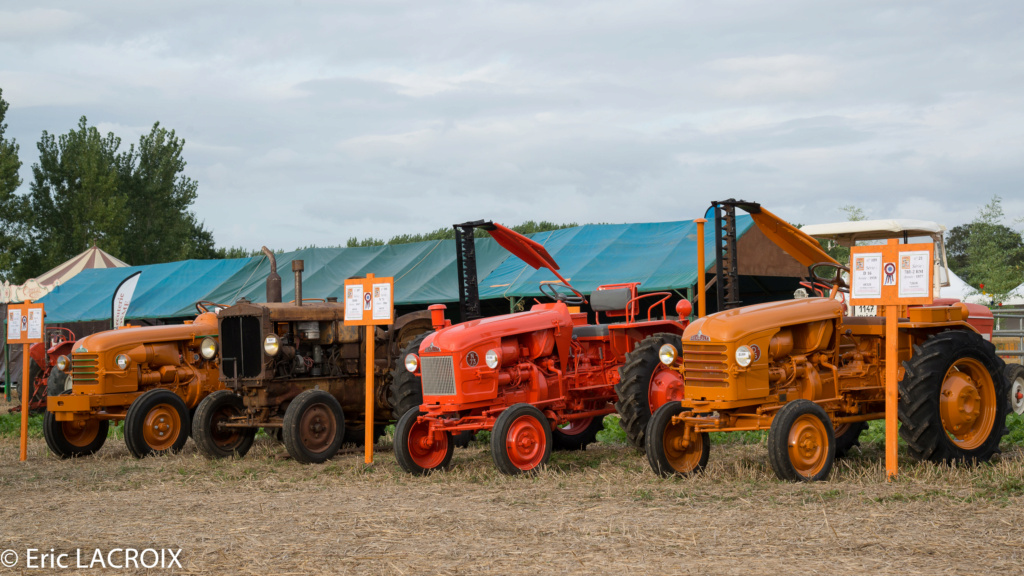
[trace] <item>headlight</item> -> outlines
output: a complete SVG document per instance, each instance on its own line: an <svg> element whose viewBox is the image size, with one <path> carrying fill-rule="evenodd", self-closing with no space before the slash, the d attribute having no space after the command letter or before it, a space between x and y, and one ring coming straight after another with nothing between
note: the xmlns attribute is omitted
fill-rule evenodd
<svg viewBox="0 0 1024 576"><path fill-rule="evenodd" d="M70 362L67 356L63 355L57 359L56 366L61 372L66 372L69 366Z"/></svg>
<svg viewBox="0 0 1024 576"><path fill-rule="evenodd" d="M418 368L419 364L419 359L417 355L413 353L408 353L404 360L404 364L408 372L415 373Z"/></svg>
<svg viewBox="0 0 1024 576"><path fill-rule="evenodd" d="M673 345L669 344L665 344L660 347L658 355L661 362L665 365L671 365L677 357L677 351Z"/></svg>
<svg viewBox="0 0 1024 576"><path fill-rule="evenodd" d="M125 354L119 354L115 359L115 363L120 370L126 370L130 363L130 358Z"/></svg>
<svg viewBox="0 0 1024 576"><path fill-rule="evenodd" d="M491 369L496 369L500 364L501 359L500 352L495 349L491 349L486 352L485 357L485 362L487 366Z"/></svg>
<svg viewBox="0 0 1024 576"><path fill-rule="evenodd" d="M208 337L201 342L200 351L203 357L208 360L213 359L217 352L217 343L215 339Z"/></svg>
<svg viewBox="0 0 1024 576"><path fill-rule="evenodd" d="M264 345L264 349L266 353L270 356L275 356L278 352L280 348L280 343L278 337L274 334L270 334L265 338Z"/></svg>
<svg viewBox="0 0 1024 576"><path fill-rule="evenodd" d="M744 345L737 348L735 355L735 361L742 367L746 367L751 364L753 357L752 350L748 346Z"/></svg>

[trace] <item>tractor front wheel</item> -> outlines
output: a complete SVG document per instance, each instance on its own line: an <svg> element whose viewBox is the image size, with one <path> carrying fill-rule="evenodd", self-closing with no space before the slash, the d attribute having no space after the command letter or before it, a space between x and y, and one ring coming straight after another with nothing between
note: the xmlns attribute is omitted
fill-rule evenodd
<svg viewBox="0 0 1024 576"><path fill-rule="evenodd" d="M1005 376L1009 384L1009 391L1010 409L1017 414L1024 414L1024 365L1016 364L1007 364L1004 371Z"/></svg>
<svg viewBox="0 0 1024 576"><path fill-rule="evenodd" d="M806 399L801 399L786 403L773 418L769 431L768 441L769 461L774 472L779 479L793 481L816 481L825 480L830 473L836 453L836 445L833 426L828 416L820 406Z"/></svg>
<svg viewBox="0 0 1024 576"><path fill-rule="evenodd" d="M206 457L212 459L225 458L233 456L242 457L249 451L254 441L256 428L224 428L219 425L244 414L243 399L229 390L218 390L203 398L196 410L192 425L192 436L200 452Z"/></svg>
<svg viewBox="0 0 1024 576"><path fill-rule="evenodd" d="M454 447L452 435L445 431L430 432L429 422L418 422L418 417L424 414L418 410L408 410L398 421L396 425L393 446L397 461L403 470L411 474L422 475L435 470L446 470L450 468Z"/></svg>
<svg viewBox="0 0 1024 576"><path fill-rule="evenodd" d="M649 422L645 435L645 450L649 464L656 473L663 477L677 476L684 477L703 471L708 463L710 451L710 438L708 433L697 433L685 423L672 424L673 417L683 413L684 409L680 403L672 401L663 405L655 411Z"/></svg>
<svg viewBox="0 0 1024 576"><path fill-rule="evenodd" d="M286 449L295 461L307 464L325 462L334 456L341 446L344 435L344 416L338 400L325 391L313 389L302 392L289 404L285 412L283 426L283 438Z"/></svg>
<svg viewBox="0 0 1024 576"><path fill-rule="evenodd" d="M1000 440L1006 433L1005 421L1009 408L1009 385L1004 374L1004 363L996 354L993 345L974 332L959 330L932 335L921 345L914 345L911 359L904 362L905 375L899 384L899 434L907 444L909 452L917 459L935 462L980 462L989 460L999 449Z"/></svg>
<svg viewBox="0 0 1024 576"><path fill-rule="evenodd" d="M125 417L124 432L125 442L131 454L138 459L153 454L177 453L184 447L191 431L191 423L188 409L181 397L167 389L154 389L144 393L131 404Z"/></svg>
<svg viewBox="0 0 1024 576"><path fill-rule="evenodd" d="M509 475L535 472L548 461L552 448L552 427L550 422L540 410L531 404L520 403L512 406L501 413L498 417L491 435L491 448L492 456L499 471Z"/></svg>
<svg viewBox="0 0 1024 576"><path fill-rule="evenodd" d="M43 421L44 438L49 448L54 454L63 459L92 455L102 447L107 437L109 424L107 420L90 419L82 421L56 421L54 412L46 412Z"/></svg>
<svg viewBox="0 0 1024 576"><path fill-rule="evenodd" d="M672 400L681 400L683 391L682 379L680 375L662 363L659 358L659 350L665 343L675 347L677 354L682 354L682 343L680 335L669 333L658 333L641 341L634 350L626 354L625 363L619 367L620 382L614 386L619 400L614 404L621 418L621 425L626 433L628 441L637 448L644 449L646 428L655 410Z"/></svg>
<svg viewBox="0 0 1024 576"><path fill-rule="evenodd" d="M586 446L596 441L597 434L603 429L603 416L597 416L589 418L571 421L561 427L552 428L553 449L561 451L586 450Z"/></svg>

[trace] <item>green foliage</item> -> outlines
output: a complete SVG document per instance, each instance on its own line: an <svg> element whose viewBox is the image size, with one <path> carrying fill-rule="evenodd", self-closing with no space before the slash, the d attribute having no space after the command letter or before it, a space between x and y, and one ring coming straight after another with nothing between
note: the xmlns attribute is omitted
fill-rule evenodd
<svg viewBox="0 0 1024 576"><path fill-rule="evenodd" d="M384 240L371 237L365 238L361 240L355 237L350 237L346 243L346 247L358 247L379 246L385 244Z"/></svg>
<svg viewBox="0 0 1024 576"><path fill-rule="evenodd" d="M6 408L0 415L0 438L20 438L21 413L7 413ZM29 414L29 421L28 434L30 438L43 438L42 424L43 414ZM0 384L0 389L2 389L2 384Z"/></svg>
<svg viewBox="0 0 1024 576"><path fill-rule="evenodd" d="M984 283L984 291L994 295L998 301L1024 280L1024 241L1019 233L1002 224L1004 214L999 196L993 196L990 202L981 208L976 218L970 223L955 227L948 232L946 238L947 258L950 269L977 290Z"/></svg>
<svg viewBox="0 0 1024 576"><path fill-rule="evenodd" d="M19 147L15 140L7 140L5 134L7 126L4 122L9 105L2 97L2 89L0 89L0 245L3 249L0 253L0 280L11 280L11 271L17 257L25 248L23 222L27 204L24 198L14 193L22 182L19 172L22 163L18 157Z"/></svg>
<svg viewBox="0 0 1024 576"><path fill-rule="evenodd" d="M454 239L454 227L443 227L426 233L416 234L405 234L393 236L386 242L382 239L372 237L361 239L354 237L349 238L346 247L359 247L404 244L419 242ZM524 235L540 232L556 230L578 226L576 223L558 224L547 221L538 222L530 220L519 225L508 227ZM489 237L487 231L477 228L473 235L478 238Z"/></svg>
<svg viewBox="0 0 1024 576"><path fill-rule="evenodd" d="M197 183L183 174L186 164L182 157L184 140L157 124L126 151L119 151L122 141L111 132L104 136L82 116L76 129L57 137L44 131L38 144L39 160L32 168L33 176L28 197L21 197L22 207L4 197L2 206L5 211L19 210L19 221L30 242L14 252L12 265L14 281L21 282L61 263L94 244L133 265L141 265L193 258L211 258L217 256L211 232L205 229L189 209L197 197Z"/></svg>
<svg viewBox="0 0 1024 576"><path fill-rule="evenodd" d="M820 245L833 259L842 264L849 262L849 248L840 245L836 242L832 240L819 240ZM839 211L845 214L848 221L865 221L867 218L863 210L853 205L850 204L839 207Z"/></svg>
<svg viewBox="0 0 1024 576"><path fill-rule="evenodd" d="M628 441L625 430L621 427L619 415L609 414L604 417L603 424L603 430L599 431L597 435L597 440L602 443L619 444L627 444Z"/></svg>
<svg viewBox="0 0 1024 576"><path fill-rule="evenodd" d="M215 258L221 259L248 258L262 254L262 250L258 249L252 250L241 247L221 247L216 249L215 254Z"/></svg>

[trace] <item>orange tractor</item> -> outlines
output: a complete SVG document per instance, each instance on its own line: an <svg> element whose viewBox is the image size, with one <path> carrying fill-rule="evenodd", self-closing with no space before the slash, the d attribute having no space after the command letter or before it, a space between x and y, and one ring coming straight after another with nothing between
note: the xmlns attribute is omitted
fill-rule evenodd
<svg viewBox="0 0 1024 576"><path fill-rule="evenodd" d="M86 336L75 343L70 357L62 355L54 371L68 372L72 389L47 397L47 412L44 418L44 437L51 451L61 458L91 455L105 444L110 422L124 422L124 440L131 454L136 457L181 451L191 432L190 412L210 393L221 388L217 364L217 316L214 310L221 306L206 302L196 304L199 316L180 325L149 326L143 327L131 326Z"/></svg>
<svg viewBox="0 0 1024 576"><path fill-rule="evenodd" d="M885 393L884 316L846 316L847 268L829 257L815 240L754 203L729 201L731 206L746 209L763 232L810 269L813 286L829 285L828 295L728 309L693 321L683 334L681 350L663 347L661 358L680 382L685 382L684 398L659 406L648 424L644 447L651 467L662 476L687 475L702 470L709 460L710 432L768 430L769 461L776 475L783 480L808 481L827 479L835 459L855 444L868 421L884 418ZM1005 429L1009 392L1001 361L992 346L971 322L972 311L960 302L901 308L898 331L900 434L913 458L937 462L985 462L996 452ZM928 237L935 240L936 265L945 265L940 235L906 220L899 231L879 225L870 239ZM865 231L872 223L857 223Z"/></svg>
<svg viewBox="0 0 1024 576"><path fill-rule="evenodd" d="M455 435L491 429L491 454L500 472L514 474L533 471L546 463L553 449L582 449L594 441L606 415L614 412L615 386L619 381L618 368L639 341L663 333L674 339L684 330L691 305L683 299L676 308L680 320L667 317L665 308L670 293L637 294L638 283L601 286L589 297L595 314L622 318L625 322L587 324L587 314L577 310L588 301L558 273L558 265L541 245L499 224L479 221L455 226L460 268L460 296L464 322L454 325L444 318L444 305L430 306L434 331L415 341L397 366L392 386L392 398L422 397L421 405L404 413L396 425L394 447L398 463L405 471L416 474L450 467ZM548 268L561 283L542 283L540 290L551 302L536 303L529 311L486 318L468 319L465 311L479 310L475 263L464 255L473 253L473 229L482 227L500 244L535 269ZM642 299L656 299L647 306L646 319L639 319ZM661 320L651 317L660 310Z"/></svg>

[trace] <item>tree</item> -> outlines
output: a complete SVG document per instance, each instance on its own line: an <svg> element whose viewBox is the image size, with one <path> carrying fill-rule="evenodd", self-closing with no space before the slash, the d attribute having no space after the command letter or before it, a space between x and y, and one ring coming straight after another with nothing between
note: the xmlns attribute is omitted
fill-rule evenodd
<svg viewBox="0 0 1024 576"><path fill-rule="evenodd" d="M984 283L984 291L993 294L998 301L1024 280L1024 241L1019 233L1002 224L1004 214L999 196L993 196L990 202L981 208L976 218L970 223L955 227L947 233L946 244L948 264L955 273L973 287L978 288Z"/></svg>
<svg viewBox="0 0 1024 576"><path fill-rule="evenodd" d="M11 280L13 266L19 254L24 251L26 245L25 238L24 215L27 204L22 196L14 194L23 182L18 174L22 164L18 157L19 147L15 140L7 140L5 136L7 126L4 122L9 105L2 97L2 89L0 89L0 243L4 248L0 253L0 280Z"/></svg>
<svg viewBox="0 0 1024 576"><path fill-rule="evenodd" d="M849 261L849 248L840 245L835 240L819 240L819 243L826 252L835 260L841 263L845 263ZM861 208L848 204L839 208L839 211L844 213L847 217L847 221L865 221L867 217Z"/></svg>

